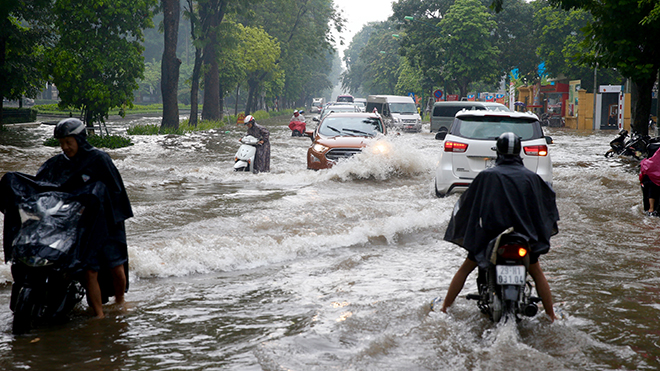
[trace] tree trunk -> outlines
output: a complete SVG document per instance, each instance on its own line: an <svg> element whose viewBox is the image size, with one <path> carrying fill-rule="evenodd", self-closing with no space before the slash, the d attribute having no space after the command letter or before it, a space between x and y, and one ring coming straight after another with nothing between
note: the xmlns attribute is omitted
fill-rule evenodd
<svg viewBox="0 0 660 371"><path fill-rule="evenodd" d="M199 89L199 83L201 71L202 59L202 49L196 46L195 47L195 57L193 71L191 78L191 96L190 100L191 104L191 108L189 122L189 126L197 127L198 117ZM196 33L196 25L198 18L196 15L193 4L193 0L187 0L188 8L188 13L190 14L191 40L197 40L199 36Z"/></svg>
<svg viewBox="0 0 660 371"><path fill-rule="evenodd" d="M164 29L164 48L161 67L161 93L163 100L163 118L161 123L161 127L173 128L177 129L179 126L178 93L179 68L182 61L176 57L176 52L178 37L178 32L180 9L178 0L161 0L163 9L164 17L163 21Z"/></svg>
<svg viewBox="0 0 660 371"><path fill-rule="evenodd" d="M219 103L220 119L221 121L224 117L224 97L225 87L219 80L219 89L218 93L219 99L218 105Z"/></svg>
<svg viewBox="0 0 660 371"><path fill-rule="evenodd" d="M239 95L240 83L239 83L236 88L236 93L235 106L235 110L234 114L238 116L238 107Z"/></svg>
<svg viewBox="0 0 660 371"><path fill-rule="evenodd" d="M195 55L195 59L193 71L191 79L191 108L189 121L189 125L196 127L198 120L198 109L199 87L199 83L201 71L202 61L202 50L196 47Z"/></svg>
<svg viewBox="0 0 660 371"><path fill-rule="evenodd" d="M249 79L248 82L248 97L245 109L245 114L247 115L254 111L257 104L257 96L256 98L257 92L258 82L253 79Z"/></svg>
<svg viewBox="0 0 660 371"><path fill-rule="evenodd" d="M219 104L219 65L217 49L218 39L219 35L217 34L219 26L222 21L229 0L211 0L200 7L200 16L204 25L203 30L206 45L203 52L203 60L206 67L204 77L204 91L202 117L203 120L221 120L221 114Z"/></svg>
<svg viewBox="0 0 660 371"><path fill-rule="evenodd" d="M651 112L652 98L652 91L657 73L657 71L655 71L645 79L637 80L632 81L631 110L632 119L631 124L632 129L643 135L648 135L648 126L649 116Z"/></svg>
<svg viewBox="0 0 660 371"><path fill-rule="evenodd" d="M219 97L219 66L217 58L217 52L216 50L217 38L215 34L211 37L209 37L209 42L204 49L204 63L206 66L206 70L204 76L204 90L202 116L202 120L220 120Z"/></svg>

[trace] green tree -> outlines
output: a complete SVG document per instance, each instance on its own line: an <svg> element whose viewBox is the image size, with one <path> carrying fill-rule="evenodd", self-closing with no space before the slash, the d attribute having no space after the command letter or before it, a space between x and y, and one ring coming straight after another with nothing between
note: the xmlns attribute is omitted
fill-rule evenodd
<svg viewBox="0 0 660 371"><path fill-rule="evenodd" d="M398 52L399 46L398 41L392 36L395 31L392 23L386 21L377 25L367 44L362 50L359 58L366 62L364 73L366 77L363 81L362 86L363 91L367 94L394 94L399 76L399 69L401 57Z"/></svg>
<svg viewBox="0 0 660 371"><path fill-rule="evenodd" d="M432 0L428 1L418 0L400 0L392 4L393 12L391 19L399 22L400 46L400 54L406 57L409 64L415 68L420 70L423 76L421 82L423 89L430 95L435 88L441 86L452 90L452 82L448 76L443 75L444 59L444 52L440 45L442 40L448 36L442 32L439 24L455 1L451 0Z"/></svg>
<svg viewBox="0 0 660 371"><path fill-rule="evenodd" d="M536 53L537 40L533 31L534 8L532 4L523 0L510 0L505 3L501 12L497 13L490 12L498 26L493 31L494 44L500 52L497 58L497 63L500 76L508 75L513 68L518 69L519 74L529 80L533 80L537 75L538 66L541 61ZM482 0L483 5L487 5L491 0Z"/></svg>
<svg viewBox="0 0 660 371"><path fill-rule="evenodd" d="M247 12L237 19L246 26L261 27L279 42L281 52L278 63L283 71L284 83L281 100L282 107L290 107L296 101L301 102L304 98L306 89L302 86L310 83L310 74L315 73L310 68L305 56L312 58L318 63L324 60L325 52L333 49L334 39L332 28L341 33L344 21L335 9L331 0L277 0L257 2L253 7L253 13ZM332 69L328 68L325 72L329 73ZM262 75L262 80L268 76Z"/></svg>
<svg viewBox="0 0 660 371"><path fill-rule="evenodd" d="M411 92L418 96L423 97L425 91L423 87L423 75L419 69L411 65L407 58L401 58L401 63L399 73L399 77L396 86L395 93L399 95L406 95Z"/></svg>
<svg viewBox="0 0 660 371"><path fill-rule="evenodd" d="M585 51L580 54L580 60L585 63L607 68L615 68L625 77L629 78L632 83L632 128L643 134L648 134L648 119L651 108L651 93L660 68L660 50L657 46L660 39L660 22L649 22L658 15L657 1L621 0L550 0L551 4L561 6L564 10L577 9L585 9L591 13L593 20L584 28L585 36L583 44Z"/></svg>
<svg viewBox="0 0 660 371"><path fill-rule="evenodd" d="M267 32L260 28L248 27L238 24L238 28L240 29L242 46L242 60L244 61L247 78L248 90L248 99L245 111L246 115L251 113L256 106L257 97L261 83L265 80L267 76L273 77L277 77L279 72L277 62L280 56L280 50L279 43L271 36Z"/></svg>
<svg viewBox="0 0 660 371"><path fill-rule="evenodd" d="M566 11L552 6L546 1L538 1L534 4L536 8L534 16L535 39L538 41L536 51L540 58L545 62L546 72L550 77L568 76L572 79L579 79L583 88L593 91L594 77L594 68L578 61L576 56L585 51L583 47L584 35L581 30L593 19L590 13L582 9ZM622 84L623 77L613 68L606 69L601 68L597 70L598 80L601 84Z"/></svg>
<svg viewBox="0 0 660 371"><path fill-rule="evenodd" d="M343 90L355 95L362 95L361 90L365 76L364 72L368 63L359 57L362 50L367 44L371 35L375 30L377 23L373 22L365 25L355 34L348 47L344 52L343 60L346 66L346 70L342 72L340 79Z"/></svg>
<svg viewBox="0 0 660 371"><path fill-rule="evenodd" d="M349 47L345 52L344 60L348 69L343 73L341 78L343 88L353 94L360 92L366 95L371 94L394 94L399 76L400 60L398 40L392 35L396 32L393 24L388 21L383 22L375 22L365 25L361 31L356 34Z"/></svg>
<svg viewBox="0 0 660 371"><path fill-rule="evenodd" d="M444 52L444 63L442 73L457 84L461 97L467 96L469 84L476 81L495 82L500 76L496 60L500 51L492 44L490 36L497 26L485 7L477 0L458 0L450 8L446 15L440 23L441 31L448 36L442 39L439 46Z"/></svg>
<svg viewBox="0 0 660 371"><path fill-rule="evenodd" d="M52 21L50 11L52 2L45 0L23 0L19 1L0 1L0 126L2 122L3 97L11 100L20 99L24 96L35 97L43 88L46 82L41 72L40 68L45 56L44 51L53 41Z"/></svg>
<svg viewBox="0 0 660 371"><path fill-rule="evenodd" d="M132 105L133 91L138 89L137 81L143 77L144 65L142 54L143 29L154 26L151 19L156 0L117 0L112 3L108 3L102 0L90 0L83 3L72 0L56 0L53 12L56 17L55 25L60 36L57 45L47 53L50 61L47 71L60 93L60 108L65 109L81 109L87 126L92 126L95 121L103 122L112 108Z"/></svg>

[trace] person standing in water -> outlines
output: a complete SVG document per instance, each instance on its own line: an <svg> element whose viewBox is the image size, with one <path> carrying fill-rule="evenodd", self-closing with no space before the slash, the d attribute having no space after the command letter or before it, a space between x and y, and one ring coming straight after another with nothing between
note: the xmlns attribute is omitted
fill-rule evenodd
<svg viewBox="0 0 660 371"><path fill-rule="evenodd" d="M91 236L87 248L91 250L83 262L87 297L88 303L97 318L104 318L102 305L110 296L114 296L117 304L124 304L124 295L128 287L128 258L125 226L124 221L134 215L120 174L107 153L93 147L86 139L86 129L83 122L74 118L67 118L57 124L54 131L54 137L58 139L63 152L47 160L38 171L35 177L36 181L45 181L58 186L58 190L65 192L72 192L98 181L105 185L112 210L103 212L107 234Z"/></svg>

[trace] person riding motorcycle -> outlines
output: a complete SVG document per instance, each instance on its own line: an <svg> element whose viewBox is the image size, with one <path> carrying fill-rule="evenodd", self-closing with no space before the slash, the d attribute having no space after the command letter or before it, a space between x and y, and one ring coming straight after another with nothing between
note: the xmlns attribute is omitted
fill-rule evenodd
<svg viewBox="0 0 660 371"><path fill-rule="evenodd" d="M85 199L84 228L89 231L80 254L88 302L96 317L100 318L104 316L102 305L111 296L115 296L115 302L119 304L124 303L124 295L128 287L128 258L125 227L124 221L134 215L121 176L107 153L95 148L87 142L85 124L76 118L67 118L59 122L54 129L54 137L58 139L63 152L47 160L40 168L35 176L19 173L6 173L0 184L0 189L6 197L0 205L3 212L16 205L24 195L53 190L73 194ZM5 238L5 261L11 260L11 239ZM8 237L8 223L12 224L12 217L5 213L5 237ZM10 227L9 234L18 232Z"/></svg>
<svg viewBox="0 0 660 371"><path fill-rule="evenodd" d="M292 136L298 137L302 136L306 129L306 125L304 116L299 112L301 111L296 110L291 118L290 122L288 126L292 131Z"/></svg>
<svg viewBox="0 0 660 371"><path fill-rule="evenodd" d="M251 115L247 115L244 120L244 125L248 126L247 134L259 139L258 145L256 151L253 170L255 173L260 172L270 172L270 152L269 131L263 126L256 123L256 119Z"/></svg>
<svg viewBox="0 0 660 371"><path fill-rule="evenodd" d="M535 282L537 291L542 300L545 311L552 322L556 319L549 285L538 260L539 255L547 253L550 247L549 238L558 232L557 223L559 219L554 190L539 176L525 167L520 156L521 146L521 139L512 132L502 133L497 140L496 146L497 158L495 167L481 171L457 202L443 239L465 248L468 252L468 256L454 276L451 282L440 310L446 312L462 289L469 274L481 263L487 261L486 250L488 242L510 227L516 231L529 237L531 250L529 272Z"/></svg>

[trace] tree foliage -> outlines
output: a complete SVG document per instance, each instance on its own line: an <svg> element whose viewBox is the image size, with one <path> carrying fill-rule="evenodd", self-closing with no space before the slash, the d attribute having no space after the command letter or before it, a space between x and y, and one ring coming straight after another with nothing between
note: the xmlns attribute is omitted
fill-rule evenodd
<svg viewBox="0 0 660 371"><path fill-rule="evenodd" d="M594 67L579 61L578 55L590 52L584 48L584 35L581 30L593 19L590 13L582 9L578 9L566 11L552 6L546 1L538 1L534 4L536 8L534 19L535 38L537 42L536 52L545 63L546 72L550 77L569 76L575 80L581 80L581 85L589 91L593 91L594 77ZM613 68L597 68L598 84L622 84L623 77Z"/></svg>
<svg viewBox="0 0 660 371"><path fill-rule="evenodd" d="M126 105L131 106L133 99L133 91L138 88L137 80L143 77L144 65L141 42L143 37L142 30L151 26L152 9L156 4L156 0L117 0L112 3L108 3L102 0L91 0L83 3L73 0L57 0L53 12L56 17L55 25L60 38L54 48L48 50L49 64L46 70L60 92L60 108L65 109L81 109L84 113L84 118L88 126L97 121L104 121L110 109Z"/></svg>
<svg viewBox="0 0 660 371"><path fill-rule="evenodd" d="M335 38L331 30L342 31L344 20L334 7L331 0L276 0L259 2L255 4L250 11L238 17L237 20L247 26L260 27L279 42L281 53L278 63L283 72L284 83L283 90L279 93L285 106L291 106L294 101L302 102L305 96L309 96L321 91L325 84L316 89L311 88L303 89L301 84L310 81L313 76L319 77L313 69L314 64L320 64L326 61L326 52L334 49ZM326 76L333 69L329 68L324 71Z"/></svg>
<svg viewBox="0 0 660 371"><path fill-rule="evenodd" d="M258 89L265 80L274 80L279 76L280 70L277 62L280 57L280 44L263 29L254 27L245 27L238 23L242 45L242 60L244 61L247 80L249 88L248 102L246 105L246 115L256 108L255 103L257 96Z"/></svg>
<svg viewBox="0 0 660 371"><path fill-rule="evenodd" d="M24 96L35 97L46 83L40 68L45 58L44 51L53 41L52 21L50 11L50 1L42 0L23 0L19 1L2 1L0 5L0 124L1 124L3 97L12 100L19 99Z"/></svg>
<svg viewBox="0 0 660 371"><path fill-rule="evenodd" d="M648 132L648 121L651 105L651 92L660 68L660 49L657 44L660 39L660 22L648 22L657 16L657 1L621 0L550 0L551 4L557 5L566 10L577 9L587 10L593 18L583 30L585 35L582 45L584 49L579 55L581 61L593 65L597 64L603 67L615 68L625 77L630 78L632 85L632 110L633 128L644 135Z"/></svg>
<svg viewBox="0 0 660 371"><path fill-rule="evenodd" d="M450 8L446 15L440 23L442 33L447 36L440 40L439 46L444 52L443 69L442 73L458 85L461 97L467 96L469 84L476 81L495 82L500 75L500 71L497 67L497 58L500 51L494 46L490 36L497 24L491 17L486 8L477 0L457 0Z"/></svg>

